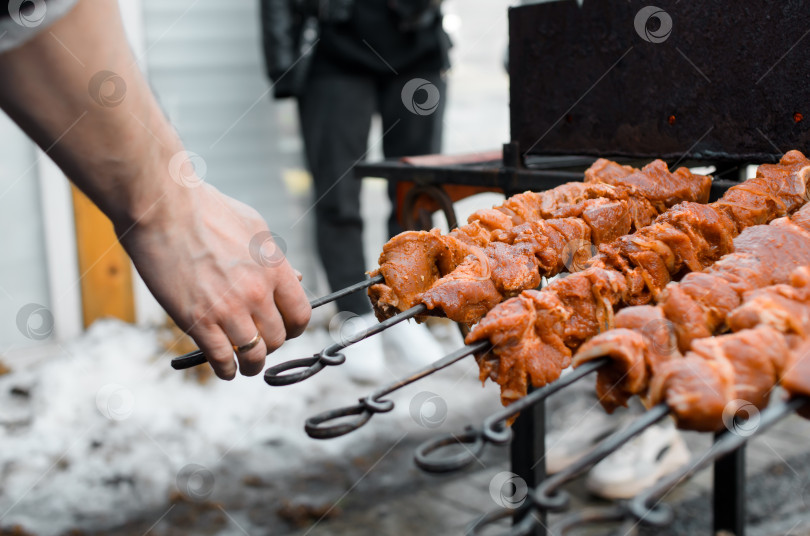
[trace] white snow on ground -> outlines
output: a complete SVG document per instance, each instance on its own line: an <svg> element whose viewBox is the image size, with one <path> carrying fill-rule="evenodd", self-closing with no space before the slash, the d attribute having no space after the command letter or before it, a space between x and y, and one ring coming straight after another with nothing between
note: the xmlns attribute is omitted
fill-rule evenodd
<svg viewBox="0 0 810 536"><path fill-rule="evenodd" d="M146 511L167 505L170 494L177 491L210 493L214 487L205 480L225 465L241 473L280 474L295 478L296 467L339 455L349 449L356 454L359 443L396 439L409 430L424 432L411 416L410 401L425 390L439 394L448 405L448 421L435 432L454 430L465 422L481 422L480 403L476 413L470 399L489 399L493 410L497 408L497 390L481 391L474 362L470 358L391 396L397 405L392 414L378 415L366 427L351 435L330 441L313 441L303 432L303 421L317 412L351 404L375 388L351 384L340 367L329 368L299 385L270 388L259 376L226 382L213 379L204 385L169 367L169 357L158 344L158 332L109 320L96 323L87 333L29 367L21 366L0 379L0 528L18 525L35 534L49 536L74 528L97 529L122 523ZM314 330L290 342L270 358L269 363L311 355L332 342L325 330ZM387 383L409 371L390 368L380 383ZM190 480L181 476L193 472Z"/></svg>

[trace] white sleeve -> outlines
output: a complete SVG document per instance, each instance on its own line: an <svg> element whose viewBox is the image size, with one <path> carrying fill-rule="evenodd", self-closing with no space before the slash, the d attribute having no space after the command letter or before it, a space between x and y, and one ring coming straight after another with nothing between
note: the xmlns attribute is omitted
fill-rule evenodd
<svg viewBox="0 0 810 536"><path fill-rule="evenodd" d="M32 38L62 17L76 4L78 0L8 0L8 16L0 17L0 53L21 45Z"/></svg>

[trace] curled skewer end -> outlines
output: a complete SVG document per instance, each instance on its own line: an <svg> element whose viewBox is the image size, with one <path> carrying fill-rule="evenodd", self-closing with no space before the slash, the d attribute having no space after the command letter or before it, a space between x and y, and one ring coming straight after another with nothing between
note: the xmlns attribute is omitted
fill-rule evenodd
<svg viewBox="0 0 810 536"><path fill-rule="evenodd" d="M649 506L650 498L644 494L642 494L631 500L627 506L629 513L640 522L651 525L660 526L666 526L672 523L674 519L674 514L672 508L668 505L663 503L659 503Z"/></svg>
<svg viewBox="0 0 810 536"><path fill-rule="evenodd" d="M324 412L308 419L305 423L305 430L310 437L317 439L327 439L342 436L358 429L367 423L374 414L389 412L395 407L392 400L378 400L368 397L360 400L358 404ZM324 425L330 421L341 419L357 415L358 418L336 424Z"/></svg>
<svg viewBox="0 0 810 536"><path fill-rule="evenodd" d="M458 435L450 434L438 437L421 444L415 451L415 461L416 465L427 472L438 473L452 472L468 466L478 459L485 446L481 432L469 426L464 432ZM442 456L430 456L435 452L445 447L459 445L464 447L463 451L455 454Z"/></svg>
<svg viewBox="0 0 810 536"><path fill-rule="evenodd" d="M281 363L267 369L264 375L264 379L267 384L273 386L281 386L294 384L304 380L314 375L324 368L325 366L320 355L317 355L307 358L293 360ZM296 369L305 369L299 372L283 374L284 373Z"/></svg>
<svg viewBox="0 0 810 536"><path fill-rule="evenodd" d="M176 370L182 370L191 368L206 363L207 360L204 354L200 349L187 354L173 358L171 361L172 368Z"/></svg>
<svg viewBox="0 0 810 536"><path fill-rule="evenodd" d="M501 420L486 420L483 426L482 432L486 440L494 444L504 444L509 442L513 436L513 432L511 427L507 426L505 422Z"/></svg>
<svg viewBox="0 0 810 536"><path fill-rule="evenodd" d="M548 485L552 482L547 480L537 488L533 498L535 505L542 510L556 512L566 510L570 503L570 496L565 490L558 490L548 491Z"/></svg>
<svg viewBox="0 0 810 536"><path fill-rule="evenodd" d="M308 435L315 439L329 439L345 435L360 428L369 421L373 413L367 407L362 401L355 405L328 411L322 413L306 420L305 425L305 430ZM331 425L323 425L331 421L352 416L358 417L349 421Z"/></svg>

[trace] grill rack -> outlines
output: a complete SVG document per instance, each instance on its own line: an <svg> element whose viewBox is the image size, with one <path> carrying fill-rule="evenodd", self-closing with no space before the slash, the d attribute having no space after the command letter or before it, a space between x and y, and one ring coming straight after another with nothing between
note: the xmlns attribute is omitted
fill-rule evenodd
<svg viewBox="0 0 810 536"><path fill-rule="evenodd" d="M546 481L545 464L545 398L596 370L603 362L598 360L587 364L541 389L531 389L527 396L491 415L480 428L469 427L461 434L442 437L421 445L415 453L415 463L426 471L449 472L464 468L472 459L468 453L438 460L429 456L444 446L461 443L474 453L481 452L487 443L500 444L510 443L511 470L532 490ZM444 184L434 184L435 188L421 190L423 195L434 197L437 205L448 213L448 221L455 221L450 197L443 189L448 185L470 184L481 189L500 189L508 196L530 189L540 191L574 180L582 180L584 171L595 159L578 157L521 157L515 142L504 144L502 161L446 166L416 166L400 162L388 162L355 166L356 176L378 176L405 185L423 186L437 180ZM488 351L487 342L462 347L405 378L374 391L354 405L325 412L307 419L305 429L312 438L325 439L347 434L365 425L374 414L392 411L395 402L384 398L399 389L447 367L473 353ZM272 386L290 385L305 380L329 366L338 366L346 361L341 350L368 337L376 335L396 324L426 312L425 305L417 305L359 333L347 340L333 344L310 357L283 362L265 370L265 382ZM546 509L526 507L498 513L498 519L511 515L516 528L522 527L520 534L540 536L546 533ZM736 183L743 168L741 164L683 161L681 166L714 165L716 169L709 201L715 200ZM742 456L732 468L723 471L725 486L723 497L736 497L736 505L742 505ZM715 528L730 530L739 536L743 534L742 507L732 511L717 507L715 511ZM345 295L365 289L383 279L377 276L312 301L310 306L318 307ZM197 351L171 360L175 369L189 368L206 362L203 352ZM406 205L398 209L408 212L418 209L418 197L408 196ZM605 512L581 512L584 519L606 516ZM510 429L505 422L520 413ZM638 161L616 159L632 165ZM725 462L721 459L716 466L716 472ZM341 418L341 423L327 424ZM356 417L347 422L345 417Z"/></svg>
<svg viewBox="0 0 810 536"><path fill-rule="evenodd" d="M681 469L663 478L651 487L629 500L610 507L570 514L551 527L551 535L556 536L563 536L571 529L599 522L622 522L623 533L627 534L639 523L662 527L673 522L674 514L670 506L662 502L664 497L675 487L712 463L715 463L715 484L718 480L718 466L722 467L730 462L741 469L743 449L750 439L757 436L796 411L810 404L810 397L795 397L790 399L771 404L760 415L757 429L750 434L739 434L729 431L716 435L713 445L703 453L693 457L691 461ZM485 516L471 527L470 534L475 534L477 529L486 525ZM714 505L717 511L718 502L727 506L715 486ZM512 531L512 534L530 534L531 532ZM532 527L525 523L524 529L531 531ZM742 495L738 495L732 498L739 501ZM738 515L742 516L742 509L737 509Z"/></svg>
<svg viewBox="0 0 810 536"><path fill-rule="evenodd" d="M810 125L797 111L805 109L810 88L791 66L807 64L808 48L796 47L809 16L801 2L785 4L761 1L741 3L664 3L661 11L675 19L677 30L666 43L653 43L630 24L646 3L587 0L583 2L548 2L509 9L510 143L504 145L502 157L476 159L473 164L433 157L355 166L355 176L381 177L397 183L399 218L404 224L428 220L424 214L437 208L448 212L448 222L456 221L451 208L455 190L471 186L482 191L499 190L508 196L527 190L545 190L582 177L582 172L596 156L624 155L633 158L671 158L684 165L694 165L685 157L707 160L717 168L711 190L714 200L735 182L722 179L747 161L776 161L780 147L806 148L810 142ZM511 469L531 487L549 495L543 501L563 500L554 487L555 477L545 479L545 397L541 388L516 403L526 406L511 428ZM364 398L356 405L310 418L307 431L327 437L345 434L367 423L374 414L392 410L393 402L385 398L401 387L456 362L449 355L444 359ZM743 441L727 455L714 457L715 482L725 483L723 493L714 493L714 528L743 536ZM285 385L301 381L330 366L343 364L345 345L334 345L312 356L271 367L264 378L271 385ZM636 524L625 505L618 505L608 510L582 510L554 526L560 531L587 523L606 520L625 521L629 528ZM498 513L513 517L522 534L543 535L546 508L525 508ZM508 441L507 429L494 427L469 428L460 435L465 445L483 449L490 439ZM174 368L185 368L206 362L201 353L173 361ZM345 428L334 427L329 421L342 415L358 417ZM775 50L791 52L790 61L773 63ZM439 438L426 455L456 441ZM750 33L756 33L768 47L750 46ZM792 24L760 24L764 20L790 20ZM455 470L466 465L457 459L445 470ZM640 427L655 414L646 413L636 425ZM459 360L470 352L463 348L454 353ZM691 58L700 59L699 79ZM431 198L427 208L418 199ZM763 102L776 102L780 106L762 106ZM502 416L508 408L490 417Z"/></svg>

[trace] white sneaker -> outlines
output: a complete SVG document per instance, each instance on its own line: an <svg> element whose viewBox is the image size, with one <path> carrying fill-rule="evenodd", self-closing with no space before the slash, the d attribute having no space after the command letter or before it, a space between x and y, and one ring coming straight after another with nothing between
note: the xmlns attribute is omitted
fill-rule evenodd
<svg viewBox="0 0 810 536"><path fill-rule="evenodd" d="M410 368L421 368L443 357L445 353L441 345L429 330L426 325L407 320L383 331L385 346L396 352L399 362Z"/></svg>
<svg viewBox="0 0 810 536"><path fill-rule="evenodd" d="M662 425L654 425L593 467L589 473L585 482L587 489L596 495L608 499L629 499L651 486L662 477L678 469L690 461L689 451L681 435L670 421Z"/></svg>
<svg viewBox="0 0 810 536"><path fill-rule="evenodd" d="M340 350L346 357L345 363L341 366L352 380L361 384L371 384L378 383L389 378L386 374L384 348L378 333ZM330 322L329 329L332 340L339 343L351 342L358 333L374 325L377 321L372 312L361 316L350 313L342 312L335 315Z"/></svg>

